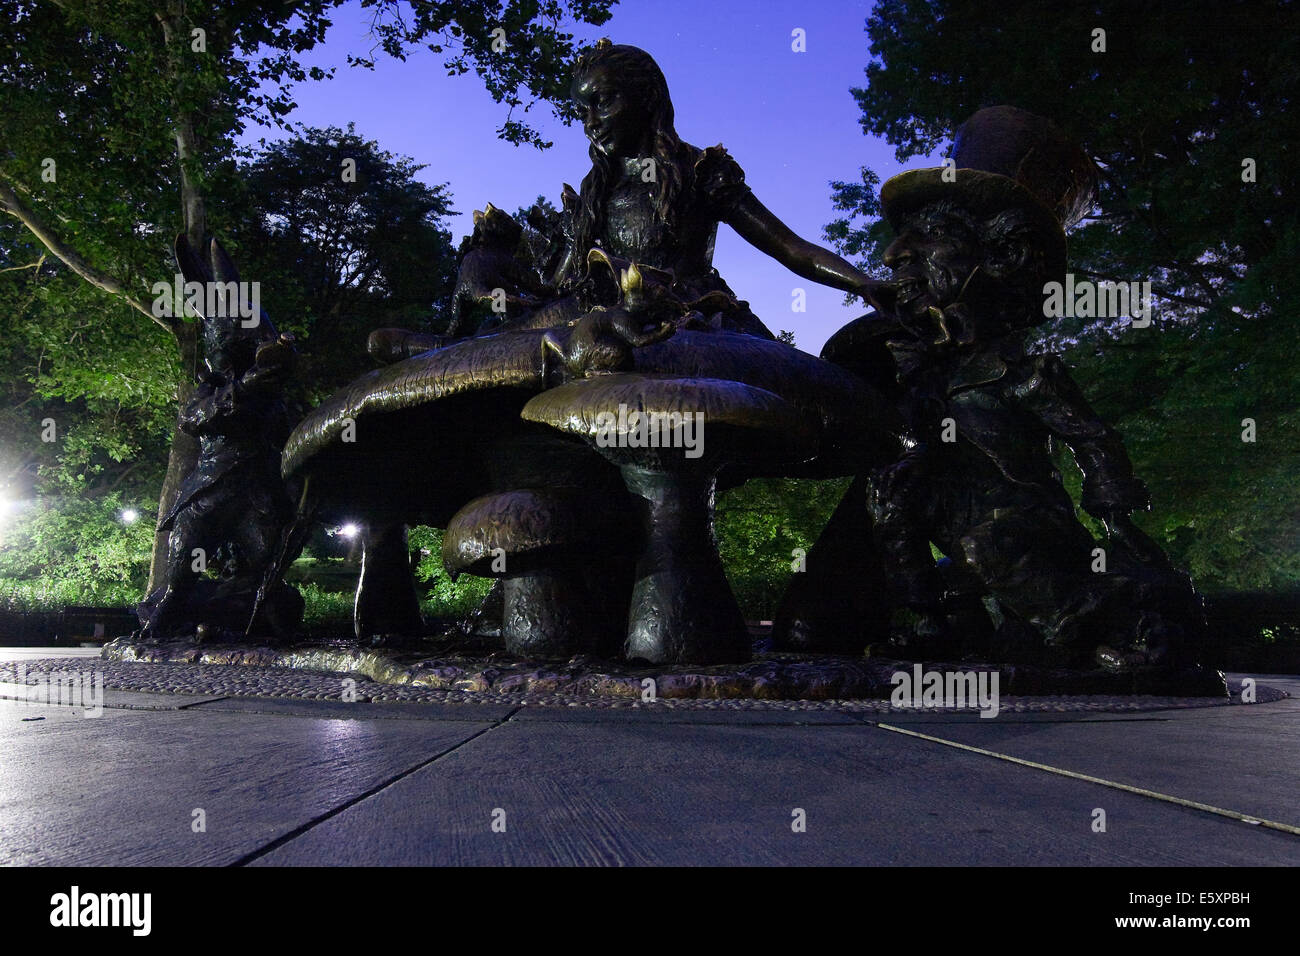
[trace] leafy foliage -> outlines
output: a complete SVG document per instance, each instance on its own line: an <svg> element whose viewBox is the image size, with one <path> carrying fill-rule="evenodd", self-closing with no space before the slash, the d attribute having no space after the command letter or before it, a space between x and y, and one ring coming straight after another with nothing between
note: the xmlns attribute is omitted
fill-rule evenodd
<svg viewBox="0 0 1300 956"><path fill-rule="evenodd" d="M123 520L123 512L132 504L115 493L96 499L44 500L12 516L1 538L6 546L0 549L0 577L19 581L37 579L69 585L85 596L100 599L81 603L100 603L107 595L119 595L125 590L138 594L146 578L154 524L149 514L142 512L132 523Z"/></svg>
<svg viewBox="0 0 1300 956"><path fill-rule="evenodd" d="M1151 487L1155 509L1140 521L1208 588L1282 588L1300 582L1300 493L1294 481L1300 448L1300 397L1294 387L1293 343L1300 334L1300 278L1294 266L1300 247L1297 170L1288 153L1300 138L1300 121L1289 107L1300 90L1300 76L1283 66L1300 54L1300 11L1287 2L1228 2L1211 7L1164 2L1135 5L1114 0L1075 7L1023 0L996 8L961 0L881 0L867 22L871 58L865 87L854 89L864 132L886 137L902 160L937 150L966 117L983 106L1008 103L1049 117L1090 151L1102 172L1098 211L1070 235L1070 269L1077 275L1154 283L1155 313L1152 328L1135 330L1126 320L1051 319L1037 346L1061 351L1099 412L1123 433L1139 474ZM879 218L878 175L864 168L858 182L833 182L835 205L847 214L827 226L826 235L843 253L878 264L890 230ZM1241 440L1245 418L1256 421L1257 441ZM1105 29L1106 52L1093 52L1093 30ZM1253 160L1257 182L1243 174L1246 159Z"/></svg>
<svg viewBox="0 0 1300 956"><path fill-rule="evenodd" d="M448 617L466 614L479 605L486 596L492 585L491 579L464 575L454 582L449 577L441 560L442 530L417 525L408 530L409 547L421 551L421 559L416 570L417 580L423 582L426 593L427 611L432 610L436 616Z"/></svg>
<svg viewBox="0 0 1300 956"><path fill-rule="evenodd" d="M567 95L573 63L579 51L574 35L561 27L566 19L598 26L608 21L615 0L486 0L466 3L461 0L432 0L408 5L395 0L362 0L364 7L375 10L371 29L386 54L404 60L410 50L421 47L443 56L448 75L462 75L474 70L496 102L506 104L509 111L497 134L507 141L545 149L553 145L525 122L516 118L516 111L527 114L541 99L549 102L556 116L569 124L578 116ZM350 59L354 65L373 68L375 60L358 56Z"/></svg>
<svg viewBox="0 0 1300 956"><path fill-rule="evenodd" d="M267 308L276 320L305 336L307 398L343 382L364 367L364 334L378 323L429 327L452 270L449 238L440 220L451 210L445 188L418 183L419 165L386 153L349 130L313 131L254 156L241 156L231 143L251 122L287 129L297 83L328 79L329 72L303 66L298 59L323 39L337 0L0 0L0 194L0 210L10 213L0 223L0 494L5 499L62 504L50 496L81 495L93 501L115 492L131 499L162 482L177 401L193 378L196 359L186 337L140 315L154 282L172 277L171 238L188 224L181 207L203 199L208 231L228 239L248 277L276 290ZM490 1L419 4L413 16L399 2L372 0L387 53L401 57L439 30L449 36L435 45L457 72L475 69L498 101L528 109L518 91L550 92L563 88L576 47L561 26L566 12L584 23L604 23L612 0L502 4ZM40 229L108 285L93 289L35 238ZM350 196L314 187L339 182L337 153L356 157L359 181ZM275 217L288 210L316 217L290 236ZM544 146L527 126L508 117L503 133ZM18 562L37 538L12 539L4 554ZM343 221L353 228L330 242L313 230ZM490 30L505 27L508 45L493 51ZM173 489L186 468L182 454L167 478ZM57 441L40 441L43 421L57 425ZM333 163L326 179L309 182L312 173ZM239 178L245 172L262 179L251 188ZM62 542L69 553L80 544L71 536ZM52 524L40 540L58 539ZM192 189L179 189L183 168Z"/></svg>
<svg viewBox="0 0 1300 956"><path fill-rule="evenodd" d="M719 550L729 581L746 618L752 620L771 618L787 585L800 549L806 553L813 545L847 487L848 479L817 481L766 478L752 480L717 497L715 528Z"/></svg>
<svg viewBox="0 0 1300 956"><path fill-rule="evenodd" d="M237 233L244 274L259 281L270 297L262 302L281 331L292 330L303 339L298 379L316 399L374 366L364 351L367 334L378 327L399 326L424 331L442 331L450 315L450 299L456 275L456 254L443 219L453 212L447 185L428 186L415 177L425 166L382 150L376 142L363 138L350 123L347 129L306 129L257 153L240 170L246 218Z"/></svg>

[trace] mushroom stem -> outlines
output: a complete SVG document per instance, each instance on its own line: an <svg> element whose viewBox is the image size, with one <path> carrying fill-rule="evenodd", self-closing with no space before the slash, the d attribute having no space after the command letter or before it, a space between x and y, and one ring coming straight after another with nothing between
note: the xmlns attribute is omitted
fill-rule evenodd
<svg viewBox="0 0 1300 956"><path fill-rule="evenodd" d="M354 606L354 627L356 636L362 640L381 635L419 636L423 628L418 596L411 571L407 531L405 524L364 526L362 566Z"/></svg>
<svg viewBox="0 0 1300 956"><path fill-rule="evenodd" d="M502 631L507 652L524 657L563 658L582 653L594 653L598 650L599 636L589 612L590 596L585 593L575 569L561 566L537 569L529 573L507 576L503 583L504 609Z"/></svg>
<svg viewBox="0 0 1300 956"><path fill-rule="evenodd" d="M653 663L729 663L749 660L752 645L740 611L725 575L712 533L713 478L686 476L624 465L621 472L630 491L642 499L643 547L636 568L625 648L625 658Z"/></svg>

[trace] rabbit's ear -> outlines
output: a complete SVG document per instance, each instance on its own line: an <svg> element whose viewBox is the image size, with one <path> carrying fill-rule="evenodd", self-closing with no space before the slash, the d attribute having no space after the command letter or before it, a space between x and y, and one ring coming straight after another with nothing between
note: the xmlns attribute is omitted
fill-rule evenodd
<svg viewBox="0 0 1300 956"><path fill-rule="evenodd" d="M211 264L211 272L216 281L222 283L239 282L239 274L237 268L217 239L213 237L210 241L209 250L209 257Z"/></svg>
<svg viewBox="0 0 1300 956"><path fill-rule="evenodd" d="M211 279L211 274L208 268L198 257L184 233L180 233L176 237L174 244L174 253L177 265L187 282L194 282L205 283Z"/></svg>

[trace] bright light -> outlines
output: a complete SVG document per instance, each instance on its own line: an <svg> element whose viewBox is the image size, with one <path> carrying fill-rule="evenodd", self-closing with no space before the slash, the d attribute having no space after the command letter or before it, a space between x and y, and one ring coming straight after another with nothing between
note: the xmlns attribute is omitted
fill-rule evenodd
<svg viewBox="0 0 1300 956"><path fill-rule="evenodd" d="M4 492L0 491L0 544L4 543L3 535L7 528L22 506L22 501L9 499Z"/></svg>
<svg viewBox="0 0 1300 956"><path fill-rule="evenodd" d="M121 519L124 523L129 525L134 523L138 519L139 515L135 509L128 508L121 511Z"/></svg>
<svg viewBox="0 0 1300 956"><path fill-rule="evenodd" d="M353 538L360 533L360 527L354 523L347 523L338 529L337 535L350 539Z"/></svg>

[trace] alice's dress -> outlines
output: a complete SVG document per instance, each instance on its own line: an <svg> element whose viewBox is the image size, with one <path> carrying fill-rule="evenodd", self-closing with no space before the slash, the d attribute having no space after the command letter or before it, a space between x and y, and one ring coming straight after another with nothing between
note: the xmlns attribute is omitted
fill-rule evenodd
<svg viewBox="0 0 1300 956"><path fill-rule="evenodd" d="M643 181L637 161L628 161L624 174L608 191L603 212L603 225L595 237L595 244L611 256L673 273L672 292L682 303L691 303L711 294L705 321L718 330L742 332L770 339L774 336L750 310L747 302L739 300L712 264L718 222L729 220L738 203L750 192L742 169L721 145L700 149L683 143L692 161L683 166L689 172L673 205L677 208L675 221L666 224L656 213L655 202L660 183ZM586 250L576 250L571 245L556 274L556 285L562 289L573 287L586 271ZM567 237L573 237L575 208L565 208L563 228Z"/></svg>

